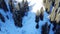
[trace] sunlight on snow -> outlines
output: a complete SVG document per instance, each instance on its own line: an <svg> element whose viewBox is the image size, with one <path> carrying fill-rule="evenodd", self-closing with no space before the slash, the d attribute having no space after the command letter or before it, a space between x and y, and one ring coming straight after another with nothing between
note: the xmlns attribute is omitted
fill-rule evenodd
<svg viewBox="0 0 60 34"><path fill-rule="evenodd" d="M32 11L30 11L36 13L36 11L41 9L42 6L44 8L43 4L43 0L27 0L29 3L30 1L29 6L30 6L34 4L36 4L32 7ZM23 0L16 0L17 2L21 2Z"/></svg>
<svg viewBox="0 0 60 34"><path fill-rule="evenodd" d="M32 12L36 13L36 11L41 9L42 6L44 8L43 4L43 0L29 0L32 2L28 5L33 5L35 2L35 4L32 9Z"/></svg>

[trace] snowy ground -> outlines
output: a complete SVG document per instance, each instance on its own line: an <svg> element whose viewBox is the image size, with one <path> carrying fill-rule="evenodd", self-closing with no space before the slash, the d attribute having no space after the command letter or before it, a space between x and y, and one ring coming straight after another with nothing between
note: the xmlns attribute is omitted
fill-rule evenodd
<svg viewBox="0 0 60 34"><path fill-rule="evenodd" d="M39 25L40 26L39 29L36 29L35 26L36 26L36 23L35 23L35 17L36 15L35 14L37 10L39 10L41 7L45 7L43 6L42 0L37 0L36 2L35 0L28 0L29 3L29 6L32 6L32 8L30 7L30 11L28 12L28 16L24 16L24 18L23 18L23 27L22 28L18 28L14 25L14 21L13 21L12 14L10 12L4 13L4 11L2 9L0 9L0 13L2 13L5 18L6 21L5 23L2 23L2 21L0 20L0 26L2 30L0 31L0 34L41 34L41 26L46 23L45 22L48 22L49 25L50 23L47 16L49 15L46 12L44 12L44 20L43 21L39 21ZM51 30L50 30L50 34L53 34L52 27L54 26L51 24ZM9 20L6 17L7 14L9 16ZM6 2L8 1L8 0ZM7 4L8 5L8 4ZM32 5L33 5L33 6Z"/></svg>

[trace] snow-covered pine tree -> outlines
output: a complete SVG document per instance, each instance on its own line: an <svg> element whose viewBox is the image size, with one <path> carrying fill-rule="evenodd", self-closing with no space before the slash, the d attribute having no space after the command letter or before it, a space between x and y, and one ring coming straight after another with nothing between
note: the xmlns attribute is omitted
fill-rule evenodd
<svg viewBox="0 0 60 34"><path fill-rule="evenodd" d="M17 27L22 27L24 25L22 24L22 19L23 19L23 17L25 16L25 13L29 11L29 6L28 6L28 3L27 0L22 0L22 2L21 3L18 2L18 4L14 7L15 10L13 11L13 19L14 19L14 23ZM20 7L18 8L18 7ZM19 10L18 10L19 9Z"/></svg>

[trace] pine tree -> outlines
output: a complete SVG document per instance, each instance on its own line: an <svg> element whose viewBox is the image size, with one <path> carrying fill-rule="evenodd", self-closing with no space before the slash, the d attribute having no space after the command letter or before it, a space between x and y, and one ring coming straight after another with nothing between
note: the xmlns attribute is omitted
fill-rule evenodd
<svg viewBox="0 0 60 34"><path fill-rule="evenodd" d="M13 13L14 9L14 5L12 0L9 0L9 8L11 13Z"/></svg>
<svg viewBox="0 0 60 34"><path fill-rule="evenodd" d="M8 10L6 3L4 0L0 0L0 8L4 10L4 12L7 12Z"/></svg>
<svg viewBox="0 0 60 34"><path fill-rule="evenodd" d="M50 24L49 26L47 22L42 26L42 30L41 33L44 34L49 34L50 28Z"/></svg>
<svg viewBox="0 0 60 34"><path fill-rule="evenodd" d="M0 13L0 17L1 21L5 23L5 19L3 15Z"/></svg>
<svg viewBox="0 0 60 34"><path fill-rule="evenodd" d="M22 3L18 3L19 9L20 10L15 11L17 10L14 11L13 16L15 26L20 27L20 28L23 27L22 20L25 15L25 14L28 10L29 6L28 8L28 3L23 0Z"/></svg>

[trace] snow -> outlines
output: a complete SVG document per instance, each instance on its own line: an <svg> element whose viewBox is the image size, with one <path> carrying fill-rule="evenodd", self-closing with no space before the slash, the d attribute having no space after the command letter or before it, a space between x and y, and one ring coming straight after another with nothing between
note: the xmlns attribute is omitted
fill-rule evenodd
<svg viewBox="0 0 60 34"><path fill-rule="evenodd" d="M35 4L33 7L31 12L36 13L38 9L39 10L40 10L42 6L44 10L43 0L35 0L37 1L33 0L29 0L32 2L29 4L29 6Z"/></svg>
<svg viewBox="0 0 60 34"><path fill-rule="evenodd" d="M43 21L39 21L39 26L40 26L40 28L38 29L35 28L36 25L36 23L35 23L35 16L36 16L35 14L37 10L40 10L41 7L45 7L43 6L43 2L42 2L43 0L28 0L28 2L30 2L29 5L30 6L30 11L28 12L28 16L25 16L23 17L23 27L22 28L17 27L14 25L14 21L13 21L12 14L10 12L5 13L2 9L0 9L0 13L2 13L2 15L4 16L6 21L5 23L2 23L2 21L0 20L0 27L1 27L1 31L0 31L0 34L41 34L41 26L45 24L45 22L48 22L48 24L50 24L50 22L49 22L48 18L47 18L48 14L46 12L44 12L44 20ZM7 14L9 18L9 20L6 17ZM49 34L52 34L53 32L52 30L50 32L52 32L52 33ZM21 0L18 0L19 3ZM8 2L8 0L7 1L5 0L6 2ZM8 3L7 4L8 5ZM17 0L16 0L17 1ZM33 5L33 6L32 5ZM32 6L32 7L31 7ZM52 28L52 27L51 27Z"/></svg>

